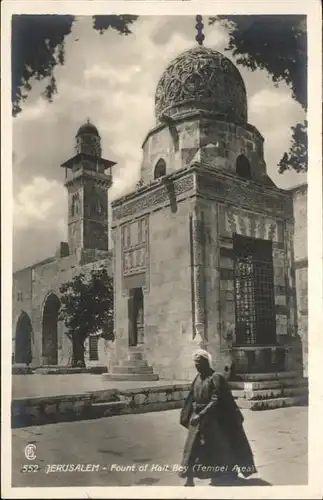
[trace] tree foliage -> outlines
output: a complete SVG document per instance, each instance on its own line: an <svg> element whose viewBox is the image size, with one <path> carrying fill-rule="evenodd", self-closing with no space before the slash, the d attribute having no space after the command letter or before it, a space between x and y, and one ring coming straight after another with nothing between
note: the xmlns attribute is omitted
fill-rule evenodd
<svg viewBox="0 0 323 500"><path fill-rule="evenodd" d="M285 82L291 89L293 98L307 111L307 46L306 17L299 15L237 15L209 17L209 25L219 22L225 25L229 31L229 43L226 49L232 51L238 63L252 70L261 69L267 70L274 83ZM65 64L65 39L71 32L75 17L66 15L13 15L12 20L12 112L15 117L21 110L21 104L26 98L32 86L33 79L47 81L43 96L50 101L58 90L54 72L56 66ZM290 169L300 172L307 170L307 122L294 126L290 152L285 154L279 165L280 172ZM139 16L129 15L93 15L93 28L102 34L108 29L113 29L121 35L128 35L132 33L131 27Z"/></svg>
<svg viewBox="0 0 323 500"><path fill-rule="evenodd" d="M307 61L307 48L306 17L299 15L265 15L241 16L227 16L211 17L208 22L213 25L218 19L229 29L229 44L226 50L230 50L238 63L252 70L261 69L267 70L276 84L283 80L291 88L294 99L306 110L307 106L307 77L306 73Z"/></svg>
<svg viewBox="0 0 323 500"><path fill-rule="evenodd" d="M93 16L93 25L94 29L98 30L100 34L103 34L107 29L111 28L117 31L121 35L127 35L132 34L131 26L138 18L138 16L132 15L100 15L98 16Z"/></svg>
<svg viewBox="0 0 323 500"><path fill-rule="evenodd" d="M301 15L262 15L246 16L238 15L236 16L221 16L209 18L209 25L219 21L229 30L229 43L226 49L231 51L236 58L237 63L242 65L253 71L257 69L267 70L276 86L279 82L285 82L291 89L293 98L307 111L307 46L306 17ZM286 169L293 169L297 172L307 171L307 121L292 128L292 141L289 153L285 153L279 164L279 172L283 173Z"/></svg>
<svg viewBox="0 0 323 500"><path fill-rule="evenodd" d="M12 113L15 117L21 110L21 104L25 101L32 86L32 80L47 80L43 95L50 102L58 90L54 72L56 65L64 65L65 59L65 39L71 32L75 17L70 15L12 15L12 50L11 54L12 68ZM123 35L131 34L130 25L136 20L137 16L128 15L93 16L93 27L101 33L110 27Z"/></svg>
<svg viewBox="0 0 323 500"><path fill-rule="evenodd" d="M81 273L77 275L70 281L63 283L60 288L61 299L60 319L63 320L67 329L67 334L73 344L73 365L80 363L84 364L84 342L89 335L101 332L101 336L108 340L114 340L113 327L113 278L109 276L105 268L102 265L100 268L92 270L90 274Z"/></svg>
<svg viewBox="0 0 323 500"><path fill-rule="evenodd" d="M56 81L53 73L54 69L58 64L64 65L64 42L65 38L71 31L74 20L74 16L64 15L12 15L12 50L11 54L12 68L12 112L15 117L21 110L20 104L26 99L31 88L32 79L41 80L46 79L47 83L44 93L44 97L50 100L57 91Z"/></svg>
<svg viewBox="0 0 323 500"><path fill-rule="evenodd" d="M283 157L280 161L278 165L279 169L279 173L283 173L287 170L292 169L298 172L304 172L307 165L308 158L307 137L307 121L305 121L304 124L298 124L292 128L292 141L289 153L284 153Z"/></svg>

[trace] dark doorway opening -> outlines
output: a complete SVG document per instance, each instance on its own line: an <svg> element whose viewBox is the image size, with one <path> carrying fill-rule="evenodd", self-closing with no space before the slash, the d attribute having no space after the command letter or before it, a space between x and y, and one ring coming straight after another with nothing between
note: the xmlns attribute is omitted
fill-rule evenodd
<svg viewBox="0 0 323 500"><path fill-rule="evenodd" d="M92 361L99 361L98 348L99 337L97 336L90 335L89 338L89 360Z"/></svg>
<svg viewBox="0 0 323 500"><path fill-rule="evenodd" d="M58 317L60 306L60 301L56 295L52 293L47 297L45 304L43 312L42 329L42 347L43 363L49 365L57 365L58 361L58 331L57 327L58 323Z"/></svg>
<svg viewBox="0 0 323 500"><path fill-rule="evenodd" d="M130 295L128 301L128 310L129 332L129 346L133 347L144 343L144 303L143 292L141 287L137 288L130 289Z"/></svg>
<svg viewBox="0 0 323 500"><path fill-rule="evenodd" d="M246 156L242 154L237 157L236 162L236 172L238 176L247 180L251 180L252 178L251 171L251 167L249 161Z"/></svg>
<svg viewBox="0 0 323 500"><path fill-rule="evenodd" d="M276 344L276 324L274 290L274 279L272 253L272 242L238 235L234 235L233 241L234 257L235 257L234 266L235 302L236 324L236 344L241 346L246 345L272 345Z"/></svg>
<svg viewBox="0 0 323 500"><path fill-rule="evenodd" d="M164 159L160 159L157 163L154 170L154 179L157 179L162 177L166 175L166 163Z"/></svg>
<svg viewBox="0 0 323 500"><path fill-rule="evenodd" d="M19 317L16 325L15 338L15 355L14 359L15 363L21 363L29 365L32 361L32 348L31 344L32 340L32 326L30 318L28 314L24 311L22 311Z"/></svg>

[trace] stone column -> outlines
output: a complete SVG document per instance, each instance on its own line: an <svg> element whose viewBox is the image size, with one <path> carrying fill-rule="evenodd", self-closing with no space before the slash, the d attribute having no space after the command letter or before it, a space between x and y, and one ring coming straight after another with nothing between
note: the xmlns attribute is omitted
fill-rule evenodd
<svg viewBox="0 0 323 500"><path fill-rule="evenodd" d="M285 225L285 254L286 258L287 278L287 309L289 313L288 318L288 336L295 336L297 331L297 321L296 298L296 288L295 277L294 264L293 245L294 231L293 224L287 222Z"/></svg>
<svg viewBox="0 0 323 500"><path fill-rule="evenodd" d="M201 212L195 207L190 218L191 254L192 297L193 331L193 339L200 343L200 347L206 347L207 343L206 323L205 290L205 253L204 230L204 220L203 213Z"/></svg>

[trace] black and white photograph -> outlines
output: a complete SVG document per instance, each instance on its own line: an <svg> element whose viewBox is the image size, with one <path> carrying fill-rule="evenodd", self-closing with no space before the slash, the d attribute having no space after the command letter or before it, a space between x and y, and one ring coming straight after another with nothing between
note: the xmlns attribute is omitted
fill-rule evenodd
<svg viewBox="0 0 323 500"><path fill-rule="evenodd" d="M311 439L321 455L322 433L312 427L320 392L314 388L322 352L322 168L320 134L321 122L322 54L312 52L315 38L321 51L320 2L253 2L230 8L230 2L164 1L156 2L32 2L4 2L7 62L2 62L6 108L2 115L2 144L9 162L2 160L2 267L7 273L2 299L2 370L2 386L9 396L1 411L8 425L3 443L11 450L2 454L7 498L115 498L166 498L167 487L175 488L168 498L218 497L243 498L260 497L295 498L322 498L323 484L318 459L309 459Z"/></svg>

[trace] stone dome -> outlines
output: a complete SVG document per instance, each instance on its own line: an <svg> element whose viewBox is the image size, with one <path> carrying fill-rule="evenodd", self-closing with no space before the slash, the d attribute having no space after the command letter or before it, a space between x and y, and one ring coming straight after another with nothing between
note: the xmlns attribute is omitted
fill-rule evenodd
<svg viewBox="0 0 323 500"><path fill-rule="evenodd" d="M76 137L80 136L84 134L91 134L96 136L99 137L99 133L97 128L88 120L87 121L87 122L82 125L81 126L78 130Z"/></svg>
<svg viewBox="0 0 323 500"><path fill-rule="evenodd" d="M182 53L171 62L165 70L157 85L155 96L155 110L156 118L160 119L164 112L169 117L196 110L202 110L218 114L224 119L231 122L247 122L247 100L245 84L238 69L229 59L222 54L212 49L199 46Z"/></svg>

